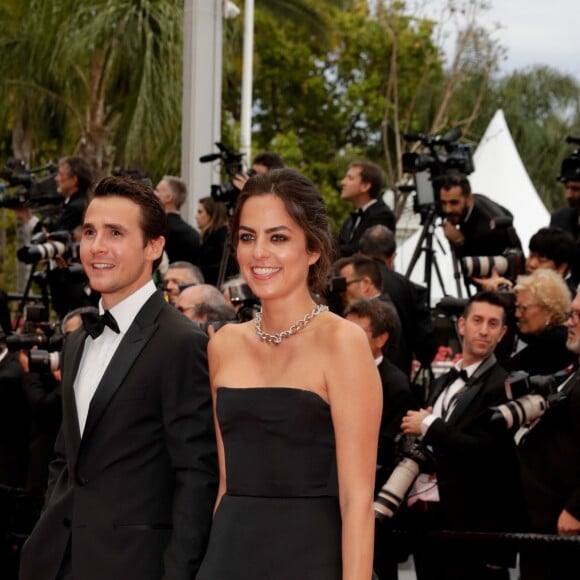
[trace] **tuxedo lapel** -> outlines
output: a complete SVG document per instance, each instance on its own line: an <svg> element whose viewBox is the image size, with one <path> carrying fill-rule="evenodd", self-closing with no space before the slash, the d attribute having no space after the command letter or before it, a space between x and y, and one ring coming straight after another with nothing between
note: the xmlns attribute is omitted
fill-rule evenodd
<svg viewBox="0 0 580 580"><path fill-rule="evenodd" d="M82 439L88 438L98 423L112 398L122 384L137 358L158 327L157 315L163 304L163 299L157 292L147 302L140 311L123 338L103 376L90 403L87 419Z"/></svg>
<svg viewBox="0 0 580 580"><path fill-rule="evenodd" d="M63 408L63 416L67 419L63 421L63 428L66 441L71 442L70 457L76 457L78 449L80 445L80 429L78 421L78 415L74 390L74 383L79 367L84 348L84 344L88 334L83 328L76 332L69 334L66 339L66 349L67 363L63 367L62 386Z"/></svg>
<svg viewBox="0 0 580 580"><path fill-rule="evenodd" d="M488 372L496 365L496 358L493 354L482 362L468 381L465 387L465 391L458 397L457 402L446 421L447 423L452 424L456 422L462 415L484 386Z"/></svg>

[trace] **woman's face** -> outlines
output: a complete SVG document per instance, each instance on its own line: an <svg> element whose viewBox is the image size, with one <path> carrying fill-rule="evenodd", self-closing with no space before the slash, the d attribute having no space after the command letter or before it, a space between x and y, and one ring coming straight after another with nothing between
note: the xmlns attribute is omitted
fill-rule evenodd
<svg viewBox="0 0 580 580"><path fill-rule="evenodd" d="M241 209L237 244L237 257L241 273L253 292L261 299L276 298L288 295L295 289L304 288L307 284L309 266L317 262L320 253L308 251L305 233L287 212L282 200L275 193L250 197Z"/></svg>
<svg viewBox="0 0 580 580"><path fill-rule="evenodd" d="M210 215L207 211L203 203L199 203L196 218L197 224L199 229L203 231L208 225L210 220Z"/></svg>
<svg viewBox="0 0 580 580"><path fill-rule="evenodd" d="M550 321L550 314L544 306L538 304L532 293L528 290L522 290L517 294L516 301L515 314L518 321L518 325L519 329L522 334L538 334L545 330Z"/></svg>

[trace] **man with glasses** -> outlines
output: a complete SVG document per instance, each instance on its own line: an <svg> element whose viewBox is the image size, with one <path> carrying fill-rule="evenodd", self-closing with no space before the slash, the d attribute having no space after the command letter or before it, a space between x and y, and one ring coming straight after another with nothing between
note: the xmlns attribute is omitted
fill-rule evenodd
<svg viewBox="0 0 580 580"><path fill-rule="evenodd" d="M562 396L558 404L550 407L544 415L530 426L519 442L518 453L530 532L571 536L577 536L580 531L580 373L577 368L557 389ZM557 580L573 576L578 562L578 546L561 547L556 551L544 551L539 544L534 544L529 551L524 549L521 554L521 580ZM576 357L580 357L580 292L574 299L567 323L568 336L566 346Z"/></svg>

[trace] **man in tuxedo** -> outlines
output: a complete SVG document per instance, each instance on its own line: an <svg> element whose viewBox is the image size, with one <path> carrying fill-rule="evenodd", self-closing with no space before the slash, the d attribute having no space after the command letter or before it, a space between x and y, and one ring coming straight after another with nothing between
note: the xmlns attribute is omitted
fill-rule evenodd
<svg viewBox="0 0 580 580"><path fill-rule="evenodd" d="M379 437L375 494L388 478L395 464L395 438L398 433L401 420L408 410L417 408L409 383L408 377L397 367L383 355L382 350L394 332L396 323L396 313L390 305L378 300L355 300L346 307L344 315L346 319L360 326L365 332L380 375L383 392L383 407ZM398 564L389 528L382 526L375 533L374 571L381 580L396 580Z"/></svg>
<svg viewBox="0 0 580 580"><path fill-rule="evenodd" d="M179 212L187 197L187 187L184 181L177 177L165 175L155 188L155 193L162 203L167 214L167 236L165 249L169 262L185 261L199 266L200 260L200 233L183 219Z"/></svg>
<svg viewBox="0 0 580 580"><path fill-rule="evenodd" d="M580 535L580 371L576 370L558 389L562 396L562 400L548 409L544 415L527 429L519 440L518 453L530 532L565 535ZM523 549L521 555L521 580L557 580L568 577L577 566L578 558L578 548L557 550L544 551L534 544L530 550ZM580 357L580 292L573 301L570 317L567 322L568 331L567 348Z"/></svg>
<svg viewBox="0 0 580 580"><path fill-rule="evenodd" d="M110 176L98 183L83 222L80 255L92 287L102 295L99 310L103 316L83 317L84 326L67 337L62 353L63 425L57 438L44 511L22 551L20 580L82 579L91 580L137 578L147 580L194 578L205 551L217 485L217 466L206 353L207 337L165 300L152 281L152 274L162 256L166 226L165 211L149 186L133 181Z"/></svg>
<svg viewBox="0 0 580 580"><path fill-rule="evenodd" d="M382 224L388 227L391 231L395 232L396 226L396 221L394 213L383 201L380 197L384 187L384 176L382 170L377 166L371 163L361 161L350 164L346 175L342 181L341 198L349 201L355 206L355 210L347 219L340 230L338 239L340 256L349 256L358 251L358 242L363 232L372 225Z"/></svg>
<svg viewBox="0 0 580 580"><path fill-rule="evenodd" d="M483 195L472 193L469 181L465 175L454 170L437 177L434 181L434 185L439 197L441 209L445 217L443 225L443 230L457 258L461 258L469 256L493 256L502 254L506 249L511 248L522 250L520 241L512 225L513 217L510 211Z"/></svg>
<svg viewBox="0 0 580 580"><path fill-rule="evenodd" d="M497 364L493 351L506 331L504 306L500 296L491 292L482 292L470 298L458 323L463 340L462 357L455 370L436 380L428 398L427 408L407 412L400 427L405 435L421 438L421 442L432 452L433 466L423 466L408 495L405 517L410 527L425 531L432 529L505 532L517 530L521 513L518 507L520 498L514 441L505 428L490 421L489 408L507 401L503 383L507 373ZM413 550L418 580L477 580L490 579L507 580L509 576L507 566L515 564L515 554L503 546L483 547L473 544L428 543Z"/></svg>

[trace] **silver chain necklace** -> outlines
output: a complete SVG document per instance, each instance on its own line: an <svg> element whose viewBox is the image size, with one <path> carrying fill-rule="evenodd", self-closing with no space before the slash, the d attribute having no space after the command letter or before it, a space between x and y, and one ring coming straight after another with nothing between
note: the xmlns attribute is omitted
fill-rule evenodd
<svg viewBox="0 0 580 580"><path fill-rule="evenodd" d="M329 310L329 306L319 304L314 307L312 311L308 313L301 319L294 323L286 330L273 334L265 332L262 327L262 311L257 312L254 319L255 327L257 336L262 340L266 342L270 342L276 344L280 344L284 338L286 338L295 334L302 329L314 318L323 312Z"/></svg>

